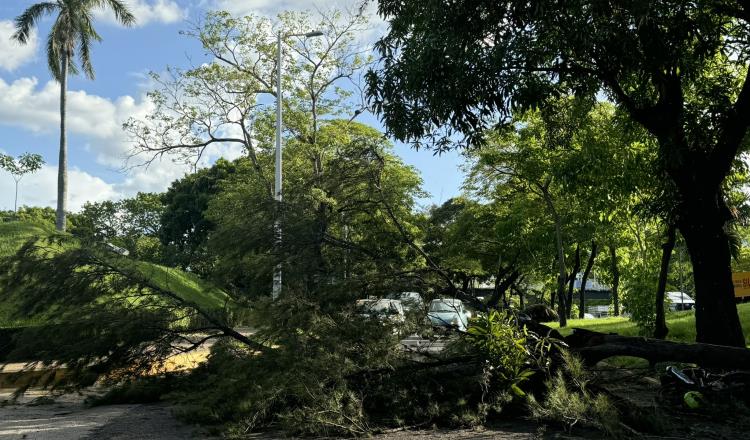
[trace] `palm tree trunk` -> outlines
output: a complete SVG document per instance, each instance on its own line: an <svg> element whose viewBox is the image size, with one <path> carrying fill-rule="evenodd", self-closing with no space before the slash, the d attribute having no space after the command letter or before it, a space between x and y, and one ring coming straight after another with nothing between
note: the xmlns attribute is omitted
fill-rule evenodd
<svg viewBox="0 0 750 440"><path fill-rule="evenodd" d="M14 209L15 216L17 219L17 207L18 195L18 191L19 181L14 179L15 181L15 190Z"/></svg>
<svg viewBox="0 0 750 440"><path fill-rule="evenodd" d="M66 122L66 97L68 65L68 55L64 50L61 63L60 100L60 144L58 174L58 190L56 220L56 227L58 231L65 231L66 227L67 187L67 155Z"/></svg>

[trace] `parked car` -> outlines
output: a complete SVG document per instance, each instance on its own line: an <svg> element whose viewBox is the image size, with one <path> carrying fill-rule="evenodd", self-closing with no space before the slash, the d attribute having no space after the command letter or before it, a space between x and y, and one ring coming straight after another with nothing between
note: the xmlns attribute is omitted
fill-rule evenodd
<svg viewBox="0 0 750 440"><path fill-rule="evenodd" d="M434 327L455 327L462 331L466 331L468 324L468 320L472 315L466 310L461 300L455 299L435 299L430 304L428 315L429 320Z"/></svg>
<svg viewBox="0 0 750 440"><path fill-rule="evenodd" d="M695 306L695 301L687 294L683 292L666 292L666 296L669 300L669 310L673 311L692 310Z"/></svg>
<svg viewBox="0 0 750 440"><path fill-rule="evenodd" d="M357 309L357 313L361 316L368 318L376 318L383 321L389 321L395 323L401 323L405 321L405 313L401 301L390 299L362 299L356 301L355 305Z"/></svg>
<svg viewBox="0 0 750 440"><path fill-rule="evenodd" d="M424 305L424 301L420 293L416 292L400 292L398 293L393 293L386 296L386 298L400 301L404 309L408 311L418 310L423 309Z"/></svg>

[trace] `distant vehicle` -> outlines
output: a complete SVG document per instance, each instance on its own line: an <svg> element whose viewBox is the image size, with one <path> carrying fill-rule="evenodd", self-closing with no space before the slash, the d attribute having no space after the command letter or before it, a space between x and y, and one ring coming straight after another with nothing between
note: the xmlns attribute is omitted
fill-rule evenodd
<svg viewBox="0 0 750 440"><path fill-rule="evenodd" d="M403 308L408 311L417 310L423 309L424 305L424 301L420 293L416 292L402 292L398 293L393 293L386 296L387 299L397 300L401 301Z"/></svg>
<svg viewBox="0 0 750 440"><path fill-rule="evenodd" d="M362 299L356 301L355 305L358 315L368 318L376 318L382 321L389 321L395 323L401 323L405 321L405 313L401 301L390 299Z"/></svg>
<svg viewBox="0 0 750 440"><path fill-rule="evenodd" d="M468 320L472 315L466 310L461 300L455 299L435 299L430 304L428 317L432 325L436 327L455 327L462 331L466 331L468 324Z"/></svg>
<svg viewBox="0 0 750 440"><path fill-rule="evenodd" d="M670 301L669 310L673 311L692 310L695 306L695 301L687 294L683 292L666 292L665 295Z"/></svg>
<svg viewBox="0 0 750 440"><path fill-rule="evenodd" d="M109 250L113 252L123 256L128 256L130 252L126 249L120 247L108 242L105 243L105 244Z"/></svg>

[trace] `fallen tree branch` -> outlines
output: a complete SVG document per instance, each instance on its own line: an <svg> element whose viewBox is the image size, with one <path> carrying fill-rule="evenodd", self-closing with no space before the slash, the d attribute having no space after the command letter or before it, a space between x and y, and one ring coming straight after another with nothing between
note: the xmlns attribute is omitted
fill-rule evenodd
<svg viewBox="0 0 750 440"><path fill-rule="evenodd" d="M641 358L647 360L651 363L660 362L676 362L693 363L703 367L709 367L727 369L750 369L750 349L701 343L681 343L641 337L633 337L601 333L583 329L575 328L572 335L565 338L565 342L570 346L571 350L580 356L586 364L593 365L604 359L615 356L629 356Z"/></svg>

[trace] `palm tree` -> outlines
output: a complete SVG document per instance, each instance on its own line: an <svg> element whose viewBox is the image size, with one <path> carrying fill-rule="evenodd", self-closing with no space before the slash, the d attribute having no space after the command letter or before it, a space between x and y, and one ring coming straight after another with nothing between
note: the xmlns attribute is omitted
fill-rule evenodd
<svg viewBox="0 0 750 440"><path fill-rule="evenodd" d="M112 10L117 20L125 26L132 26L135 22L135 18L125 5L120 0L55 0L33 4L15 19L16 31L12 38L23 44L27 43L31 30L43 16L58 13L47 40L47 54L48 66L53 78L60 83L60 140L56 226L58 230L64 231L66 227L67 175L66 103L67 77L69 73L75 75L79 73L79 68L75 61L76 52L80 63L80 67L88 78L94 79L94 72L90 56L91 41L102 41L93 26L92 10L99 8L108 8Z"/></svg>

